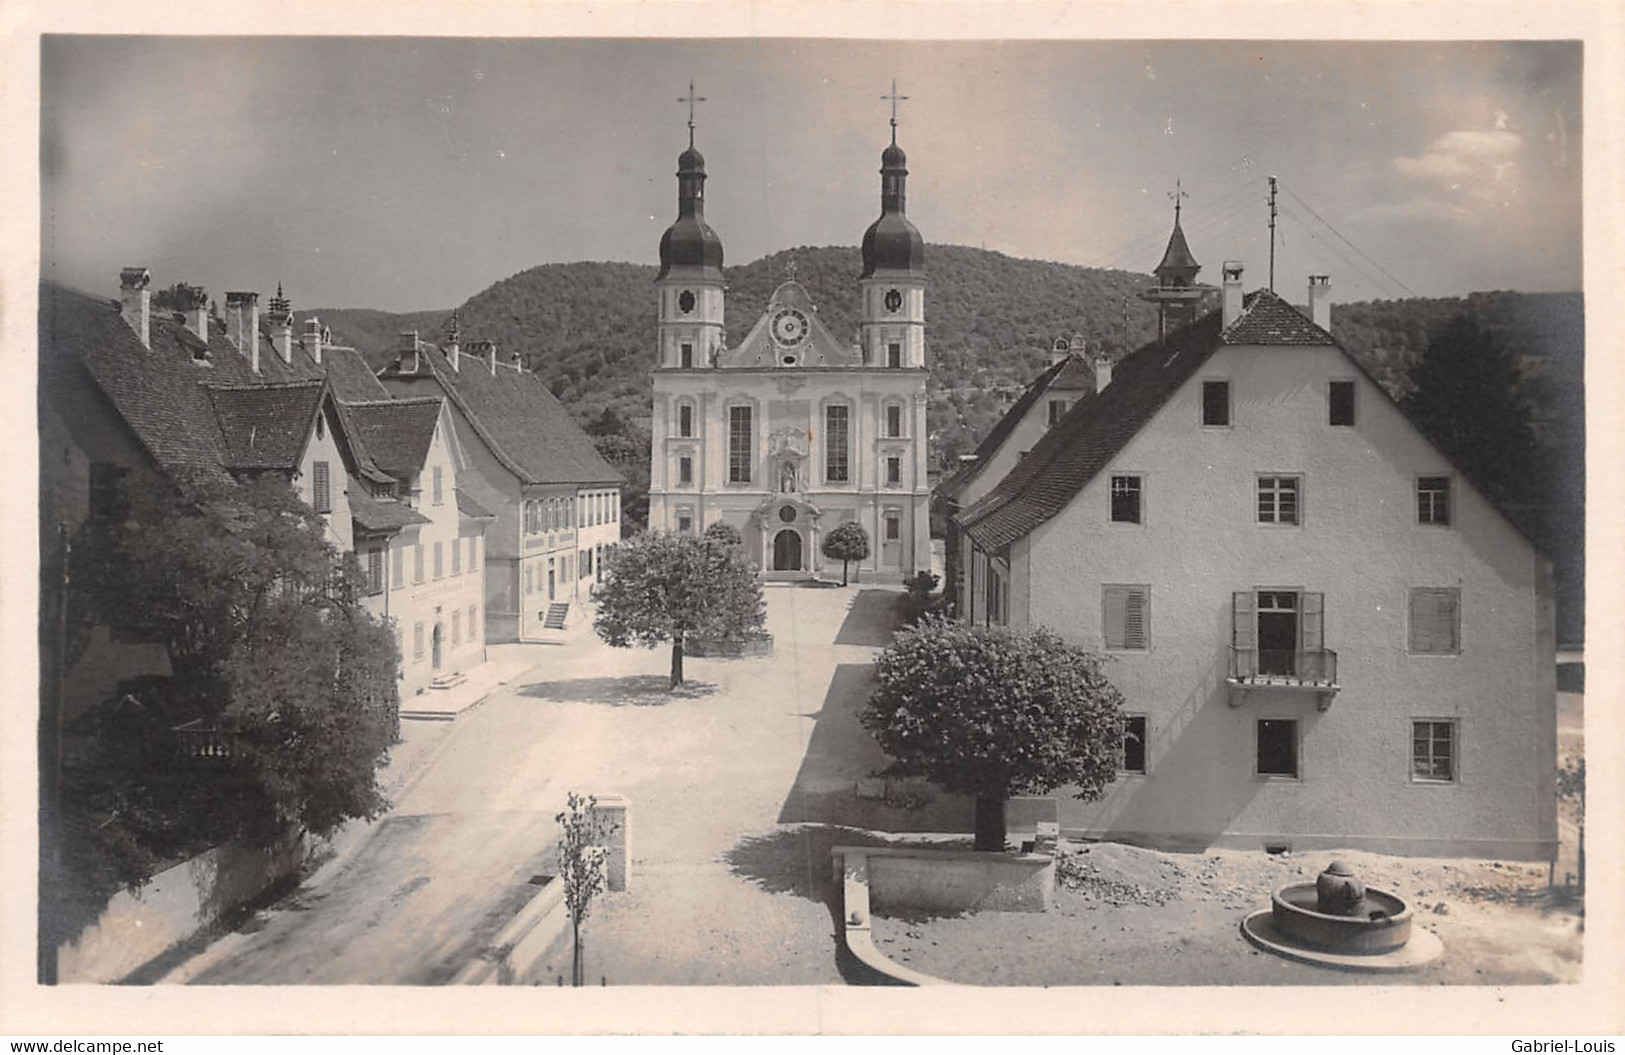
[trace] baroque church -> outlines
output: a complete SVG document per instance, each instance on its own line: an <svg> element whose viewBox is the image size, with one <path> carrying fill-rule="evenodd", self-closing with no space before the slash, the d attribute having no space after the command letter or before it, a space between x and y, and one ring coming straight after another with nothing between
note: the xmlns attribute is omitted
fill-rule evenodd
<svg viewBox="0 0 1625 1055"><path fill-rule="evenodd" d="M654 369L649 523L652 529L699 533L720 520L740 531L749 556L771 581L825 577L841 563L822 556L823 537L848 520L860 524L870 539L870 557L854 567L880 581L898 581L930 567L927 460L924 246L920 234L905 214L907 158L897 143L894 100L891 143L881 155L881 214L862 237L860 343L844 344L827 330L808 291L791 276L775 292L739 346L726 346L723 244L704 218L705 163L694 145L692 112L689 147L678 158L678 215L659 243L657 362Z"/></svg>

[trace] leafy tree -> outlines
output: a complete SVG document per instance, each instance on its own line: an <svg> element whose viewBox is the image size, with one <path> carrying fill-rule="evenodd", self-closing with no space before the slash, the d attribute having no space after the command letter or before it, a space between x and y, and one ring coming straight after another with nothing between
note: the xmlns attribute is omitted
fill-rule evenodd
<svg viewBox="0 0 1625 1055"><path fill-rule="evenodd" d="M157 291L152 295L152 307L156 310L175 312L190 311L198 301L207 296L202 287L193 286L181 281L171 286Z"/></svg>
<svg viewBox="0 0 1625 1055"><path fill-rule="evenodd" d="M719 520L712 523L704 532L704 536L730 546L740 546L744 543L741 533L725 521Z"/></svg>
<svg viewBox="0 0 1625 1055"><path fill-rule="evenodd" d="M915 626L902 629L875 662L878 685L860 719L903 775L922 776L948 792L976 797L976 850L1002 851L1005 840L1004 803L1014 794L1042 794L1062 785L1075 786L1078 799L1097 799L1114 779L1123 732L1120 692L1105 678L1100 658L1067 643L1046 629L978 628L929 616Z"/></svg>
<svg viewBox="0 0 1625 1055"><path fill-rule="evenodd" d="M671 645L671 687L676 688L683 680L684 636L738 637L761 628L765 620L765 603L755 569L746 559L741 548L710 537L664 532L647 532L624 542L605 557L603 573L592 595L597 607L593 630L612 647L654 647L668 641Z"/></svg>
<svg viewBox="0 0 1625 1055"><path fill-rule="evenodd" d="M850 562L860 562L868 558L870 551L869 537L863 527L855 521L848 521L839 525L823 537L822 554L832 559L841 560L843 565L843 586L848 585L848 568Z"/></svg>
<svg viewBox="0 0 1625 1055"><path fill-rule="evenodd" d="M349 818L377 816L387 805L375 775L395 735L398 714L397 655L391 632L368 613L361 599L363 574L354 557L342 558L325 539L323 522L280 477L268 477L240 486L195 487L131 496L127 518L119 523L87 522L76 543L70 614L80 626L114 626L121 635L166 645L174 676L148 702L167 727L188 723L216 732L232 745L227 771L234 794L205 803L222 834L269 838L291 824L324 835ZM156 800L148 805L161 817L166 803ZM127 751L129 744L103 744L108 751ZM198 821L188 815L170 818L179 825Z"/></svg>
<svg viewBox="0 0 1625 1055"><path fill-rule="evenodd" d="M1585 891L1585 762L1583 758L1569 761L1559 767L1556 784L1558 798L1573 803L1577 813L1578 840L1577 863L1577 889L1582 895Z"/></svg>
<svg viewBox="0 0 1625 1055"><path fill-rule="evenodd" d="M581 936L582 926L589 914L592 902L604 890L607 855L606 841L614 830L613 823L597 813L597 799L592 796L583 796L573 791L568 794L567 809L555 815L561 831L558 843L558 865L567 909L570 915L572 930L572 986L584 985L584 949Z"/></svg>
<svg viewBox="0 0 1625 1055"><path fill-rule="evenodd" d="M1519 396L1521 377L1514 353L1471 316L1463 312L1450 319L1434 334L1410 378L1414 390L1402 402L1438 447L1491 497L1504 500L1527 491L1534 446L1527 410Z"/></svg>

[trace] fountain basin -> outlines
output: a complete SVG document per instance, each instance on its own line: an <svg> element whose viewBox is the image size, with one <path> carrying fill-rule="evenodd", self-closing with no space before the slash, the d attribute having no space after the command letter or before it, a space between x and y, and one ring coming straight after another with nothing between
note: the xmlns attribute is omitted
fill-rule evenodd
<svg viewBox="0 0 1625 1055"><path fill-rule="evenodd" d="M1333 915L1317 911L1317 888L1313 882L1282 886L1272 895L1271 920L1275 933L1293 943L1324 952L1359 955L1378 955L1391 952L1404 946L1412 937L1412 914L1409 905L1397 896L1378 890L1367 890L1353 915Z"/></svg>

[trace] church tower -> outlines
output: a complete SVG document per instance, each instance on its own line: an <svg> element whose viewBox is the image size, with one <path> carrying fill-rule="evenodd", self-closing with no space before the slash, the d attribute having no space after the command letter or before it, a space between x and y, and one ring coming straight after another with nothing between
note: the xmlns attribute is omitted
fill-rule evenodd
<svg viewBox="0 0 1625 1055"><path fill-rule="evenodd" d="M688 96L682 100L689 104L689 146L678 158L678 217L664 233L659 244L660 269L656 279L658 294L659 366L674 368L697 368L711 365L723 341L724 309L723 248L720 239L704 218L705 161L694 145L694 103L704 99L695 96L691 82Z"/></svg>
<svg viewBox="0 0 1625 1055"><path fill-rule="evenodd" d="M897 142L897 102L907 98L897 95L895 81L892 87L891 143L882 153L881 215L867 230L862 239L861 308L861 344L866 367L922 369L926 366L924 332L924 252L922 236L906 216L907 158Z"/></svg>
<svg viewBox="0 0 1625 1055"><path fill-rule="evenodd" d="M1174 226L1162 260L1154 270L1157 286L1140 294L1141 299L1157 304L1159 316L1159 340L1165 340L1168 333L1194 321L1204 300L1214 291L1213 286L1196 283L1195 278L1201 269L1190 250L1182 229L1180 216L1182 200L1186 195L1176 180L1176 189L1171 196L1175 206Z"/></svg>

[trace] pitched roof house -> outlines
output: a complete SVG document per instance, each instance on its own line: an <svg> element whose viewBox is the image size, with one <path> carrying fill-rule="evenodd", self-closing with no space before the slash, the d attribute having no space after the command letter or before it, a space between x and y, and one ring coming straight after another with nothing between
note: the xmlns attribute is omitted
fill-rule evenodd
<svg viewBox="0 0 1625 1055"><path fill-rule="evenodd" d="M1099 803L1059 797L1062 828L1070 833L1175 847L1359 847L1388 852L1546 859L1555 849L1555 668L1550 566L1518 529L1444 457L1329 333L1329 283L1312 278L1306 314L1266 289L1243 296L1240 265L1226 263L1220 308L1125 357L1097 394L1082 401L991 489L957 516L966 581L961 612L974 623L1040 624L1113 659L1107 672L1126 698L1129 722L1119 779Z"/></svg>
<svg viewBox="0 0 1625 1055"><path fill-rule="evenodd" d="M455 328L443 347L420 340L415 332L403 334L398 348L378 373L378 379L396 399L429 395L447 400L452 435L470 470L459 479L460 501L490 513L485 570L486 641L539 640L574 617L595 579L605 550L619 540L621 474L607 463L539 376L524 367L517 353L502 360L492 342L474 342L465 352Z"/></svg>

